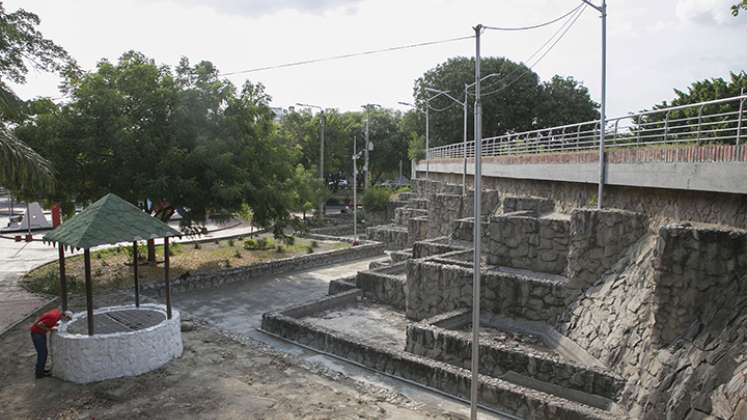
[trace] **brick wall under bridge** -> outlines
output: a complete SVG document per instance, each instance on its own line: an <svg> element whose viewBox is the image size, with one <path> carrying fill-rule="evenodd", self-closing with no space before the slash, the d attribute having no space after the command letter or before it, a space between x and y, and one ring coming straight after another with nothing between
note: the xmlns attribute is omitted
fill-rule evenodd
<svg viewBox="0 0 747 420"><path fill-rule="evenodd" d="M651 149L645 148L614 150L607 153L607 178L604 201L605 207L625 209L644 213L654 226L674 220L687 220L709 223L718 223L747 228L747 146L738 152L734 145L705 145ZM502 194L541 196L554 199L558 211L570 212L572 208L596 206L597 184L599 173L597 152L567 152L526 155L483 157L483 188L496 189ZM462 183L463 159L442 159L430 161L430 179L452 183ZM468 159L467 184L473 184L474 160ZM425 177L426 161L417 164L418 177Z"/></svg>

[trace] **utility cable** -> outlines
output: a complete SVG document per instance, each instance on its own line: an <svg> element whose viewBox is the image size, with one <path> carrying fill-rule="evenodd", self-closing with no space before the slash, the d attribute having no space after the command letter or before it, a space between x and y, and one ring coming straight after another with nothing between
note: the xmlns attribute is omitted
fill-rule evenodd
<svg viewBox="0 0 747 420"><path fill-rule="evenodd" d="M229 76L276 69L298 66L322 62L331 61L355 57L394 51L454 42L469 39L474 39L474 35L465 36L435 41L431 41L379 49L371 50L326 57L313 59L304 60L276 65L259 67L239 71L222 73L218 76Z"/></svg>
<svg viewBox="0 0 747 420"><path fill-rule="evenodd" d="M561 31L555 33L548 41L554 39L559 32L560 34L544 52L538 57L536 61L527 67L518 77L499 88L495 90L481 94L481 98L501 92L520 80L525 76L552 50L574 25L585 9L586 5L584 4L577 14L570 19L564 29L561 26ZM512 74L516 72L515 70L507 76L500 80L506 80ZM547 41L546 43L543 45L547 45Z"/></svg>
<svg viewBox="0 0 747 420"><path fill-rule="evenodd" d="M583 7L586 7L586 4L582 3L568 12L563 15L559 17L546 22L534 25L529 26L517 27L501 27L487 26L483 26L483 28L491 30L506 31L519 31L530 30L539 28L550 25L559 21L569 16Z"/></svg>

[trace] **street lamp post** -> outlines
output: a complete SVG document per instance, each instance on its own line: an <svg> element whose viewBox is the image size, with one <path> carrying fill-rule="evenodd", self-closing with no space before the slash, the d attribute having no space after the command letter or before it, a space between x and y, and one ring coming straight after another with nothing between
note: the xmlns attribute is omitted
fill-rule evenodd
<svg viewBox="0 0 747 420"><path fill-rule="evenodd" d="M424 88L428 91L435 93L439 95L444 95L458 104L462 105L463 109L463 124L464 168L462 180L463 192L463 196L466 196L466 173L467 157L466 153L467 139L467 119L468 115L467 106L467 91L469 85L465 84L464 101L460 101L452 96L446 91L439 90L434 88L428 87ZM430 99L436 98L435 96Z"/></svg>
<svg viewBox="0 0 747 420"><path fill-rule="evenodd" d="M606 165L605 160L606 102L606 25L607 17L606 4L606 0L602 0L601 5L597 6L589 0L580 0L601 13L602 22L601 31L602 31L601 74L601 87L600 132L599 155L599 173L598 196L597 204L599 209L603 208L603 199L605 179L605 169Z"/></svg>
<svg viewBox="0 0 747 420"><path fill-rule="evenodd" d="M481 257L480 253L481 237L481 220L480 216L481 200L481 102L480 45L480 38L483 27L479 24L474 28L476 41L475 68L475 97L474 122L475 152L474 195L474 227L473 238L474 242L473 259L473 291L472 314L472 341L471 364L470 414L472 420L476 420L478 407L479 371L479 340L480 318L480 267Z"/></svg>
<svg viewBox="0 0 747 420"><path fill-rule="evenodd" d="M324 108L316 105L297 103L298 106L303 106L311 108L315 108L320 110L320 152L319 175L326 189L326 181L324 175L324 160L325 152L324 154L325 142L325 119ZM322 220L324 218L325 208L325 204L323 200L320 200L319 207L319 216Z"/></svg>
<svg viewBox="0 0 747 420"><path fill-rule="evenodd" d="M360 157L360 153L357 152L357 136L354 136L353 143L353 154L352 158L353 164L353 214L354 218L353 222L354 228L354 244L357 244L358 240L357 229L357 161Z"/></svg>

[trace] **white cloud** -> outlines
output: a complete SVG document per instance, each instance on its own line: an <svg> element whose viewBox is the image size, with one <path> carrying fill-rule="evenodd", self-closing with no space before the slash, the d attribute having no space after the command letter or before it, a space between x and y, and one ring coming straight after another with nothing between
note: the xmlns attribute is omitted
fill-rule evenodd
<svg viewBox="0 0 747 420"><path fill-rule="evenodd" d="M730 3L735 3L737 0L730 2L726 2L722 0L678 0L676 6L675 11L678 18L682 21L708 25L709 24L727 25L738 24L742 19L735 18L731 14Z"/></svg>
<svg viewBox="0 0 747 420"><path fill-rule="evenodd" d="M237 14L245 16L261 16L284 10L292 10L316 14L320 14L330 10L341 8L348 14L353 13L356 6L362 0L171 0L177 4L188 4L208 7L213 9L218 12L228 14Z"/></svg>

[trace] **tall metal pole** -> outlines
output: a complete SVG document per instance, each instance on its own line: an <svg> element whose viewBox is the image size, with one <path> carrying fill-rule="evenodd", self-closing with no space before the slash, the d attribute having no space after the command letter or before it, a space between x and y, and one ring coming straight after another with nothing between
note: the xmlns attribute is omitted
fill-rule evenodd
<svg viewBox="0 0 747 420"><path fill-rule="evenodd" d="M325 131L325 116L323 108L320 113L320 156L319 175L325 188L327 188L326 180L324 174L324 163ZM319 215L320 219L323 219L325 214L325 204L324 200L320 200L319 207Z"/></svg>
<svg viewBox="0 0 747 420"><path fill-rule="evenodd" d="M425 143L426 152L425 156L426 162L426 179L429 179L429 165L430 161L429 138L429 109L430 105L428 100L426 100L426 131L425 129L426 137L426 145Z"/></svg>
<svg viewBox="0 0 747 420"><path fill-rule="evenodd" d="M169 270L170 268L170 258L169 241L169 237L164 237L164 244L163 248L164 254L164 269L165 291L167 318L168 319L172 319L172 307L171 290Z"/></svg>
<svg viewBox="0 0 747 420"><path fill-rule="evenodd" d="M139 274L139 263L138 248L137 241L133 241L133 274L134 278L135 298L135 305L138 309L140 305L139 293L140 295Z"/></svg>
<svg viewBox="0 0 747 420"><path fill-rule="evenodd" d="M353 214L354 218L353 222L354 228L354 242L357 242L358 237L357 234L357 144L357 138L358 137L354 136L353 149L353 159L352 157L353 164Z"/></svg>
<svg viewBox="0 0 747 420"><path fill-rule="evenodd" d="M61 304L63 312L67 310L68 307L66 276L65 263L64 244L58 242L59 267L60 283L60 288Z"/></svg>
<svg viewBox="0 0 747 420"><path fill-rule="evenodd" d="M364 182L363 189L367 190L369 183L369 126L368 111L368 107L366 110L365 133L365 139L364 154L365 158L364 165Z"/></svg>
<svg viewBox="0 0 747 420"><path fill-rule="evenodd" d="M474 126L475 148L474 195L474 229L473 238L474 244L473 267L473 291L472 314L472 341L471 364L471 389L470 396L471 408L471 420L477 419L479 380L479 340L480 318L480 263L481 219L480 215L481 203L481 113L480 59L480 37L483 26L479 24L474 28L476 40L475 69L475 105Z"/></svg>
<svg viewBox="0 0 747 420"><path fill-rule="evenodd" d="M465 83L464 97L463 108L463 174L462 178L463 192L463 196L466 196L467 186L466 187L467 164L467 140L468 136L467 132L468 108L468 84Z"/></svg>
<svg viewBox="0 0 747 420"><path fill-rule="evenodd" d="M94 313L92 298L93 300L91 273L91 268L90 249L86 248L84 251L84 271L86 294L87 327L89 337L94 335Z"/></svg>
<svg viewBox="0 0 747 420"><path fill-rule="evenodd" d="M601 61L602 65L601 90L600 142L599 145L599 174L598 197L598 209L603 208L603 199L605 179L605 170L606 166L605 157L605 137L606 115L606 21L607 17L606 8L606 0L602 0L601 8L597 8L601 12L602 24L602 57Z"/></svg>

